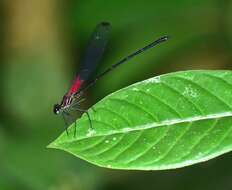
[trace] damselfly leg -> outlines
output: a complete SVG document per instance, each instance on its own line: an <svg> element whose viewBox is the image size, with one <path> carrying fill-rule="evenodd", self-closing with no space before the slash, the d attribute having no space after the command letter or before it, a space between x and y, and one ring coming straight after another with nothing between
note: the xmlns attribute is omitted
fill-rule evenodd
<svg viewBox="0 0 232 190"><path fill-rule="evenodd" d="M76 135L77 127L77 123L76 119L79 117L77 117L81 112L81 114L84 113L87 115L91 130L92 128L93 130L92 123L92 122L89 114L87 110L83 109L80 108L80 103L84 101L86 99L84 98L80 98L80 96L77 96L77 97L73 99L69 107L65 110L63 110L62 115L63 118L65 123L65 129L68 136L69 134L68 126L74 123L75 123L74 128L74 138Z"/></svg>
<svg viewBox="0 0 232 190"><path fill-rule="evenodd" d="M69 134L68 129L68 125L69 127L67 116L68 118L68 113L64 112L61 114L65 123L65 130L68 137Z"/></svg>
<svg viewBox="0 0 232 190"><path fill-rule="evenodd" d="M87 110L83 109L81 109L78 107L75 106L71 108L75 111L78 111L86 114L88 118L91 130L92 129L93 129L91 118ZM76 124L75 127L76 128ZM76 131L76 129L74 130Z"/></svg>

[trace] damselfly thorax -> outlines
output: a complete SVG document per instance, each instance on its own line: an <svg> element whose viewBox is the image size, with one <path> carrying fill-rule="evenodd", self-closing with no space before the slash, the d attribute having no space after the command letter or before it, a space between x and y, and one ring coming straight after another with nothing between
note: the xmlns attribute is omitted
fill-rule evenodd
<svg viewBox="0 0 232 190"><path fill-rule="evenodd" d="M58 114L68 111L68 110L73 108L77 106L83 99L81 99L81 94L67 94L65 95L64 95L60 104L55 104L54 107L53 112L56 114Z"/></svg>

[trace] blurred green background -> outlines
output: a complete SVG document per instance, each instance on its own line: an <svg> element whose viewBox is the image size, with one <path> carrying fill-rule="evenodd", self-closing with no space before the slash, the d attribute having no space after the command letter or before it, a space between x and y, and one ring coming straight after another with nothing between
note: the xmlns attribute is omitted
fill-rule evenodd
<svg viewBox="0 0 232 190"><path fill-rule="evenodd" d="M119 189L130 190L148 189L177 190L186 189L190 190L223 189L232 189L232 170L231 166L232 154L227 154L208 162L180 169L167 171L116 171L97 167L64 152L45 148L53 140L64 130L63 120L52 113L53 104L59 101L69 86L75 73L89 36L96 24L102 21L109 21L112 25L111 38L103 60L96 73L100 72L126 55L143 46L162 35L171 35L170 41L137 57L106 76L90 89L87 95L87 104L91 105L109 93L135 82L157 75L174 71L194 69L231 69L232 53L232 0L224 0L119 0L115 1L99 0L23 0L19 1L3 0L0 3L0 71L1 99L0 122L0 190L16 190L20 189L29 190L101 190L115 190Z"/></svg>

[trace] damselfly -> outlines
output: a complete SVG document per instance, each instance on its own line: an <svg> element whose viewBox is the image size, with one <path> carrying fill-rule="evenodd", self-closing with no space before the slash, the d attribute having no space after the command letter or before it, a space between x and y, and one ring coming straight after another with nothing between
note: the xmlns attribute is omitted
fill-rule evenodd
<svg viewBox="0 0 232 190"><path fill-rule="evenodd" d="M60 114L63 116L66 126L66 131L68 135L67 127L71 124L76 121L77 117L72 113L80 113L78 112L86 113L88 117L90 123L90 127L92 127L91 119L87 110L79 108L80 104L83 100L83 96L84 92L96 83L99 79L112 70L139 54L163 42L167 41L168 36L164 36L159 38L146 46L136 51L117 62L103 72L99 74L96 78L90 81L87 81L91 75L96 68L101 59L108 41L110 29L111 28L110 23L106 22L101 22L103 23L98 24L92 34L82 60L80 68L68 92L64 95L60 104L55 104L53 110L54 114ZM76 122L75 127L74 137L76 133Z"/></svg>

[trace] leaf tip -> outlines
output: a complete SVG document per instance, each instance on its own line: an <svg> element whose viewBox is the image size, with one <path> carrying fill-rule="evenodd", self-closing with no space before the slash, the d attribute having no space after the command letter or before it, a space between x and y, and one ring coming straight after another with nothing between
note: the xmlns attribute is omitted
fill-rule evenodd
<svg viewBox="0 0 232 190"><path fill-rule="evenodd" d="M50 148L57 149L57 147L56 143L53 142L49 144L45 147L47 148Z"/></svg>

